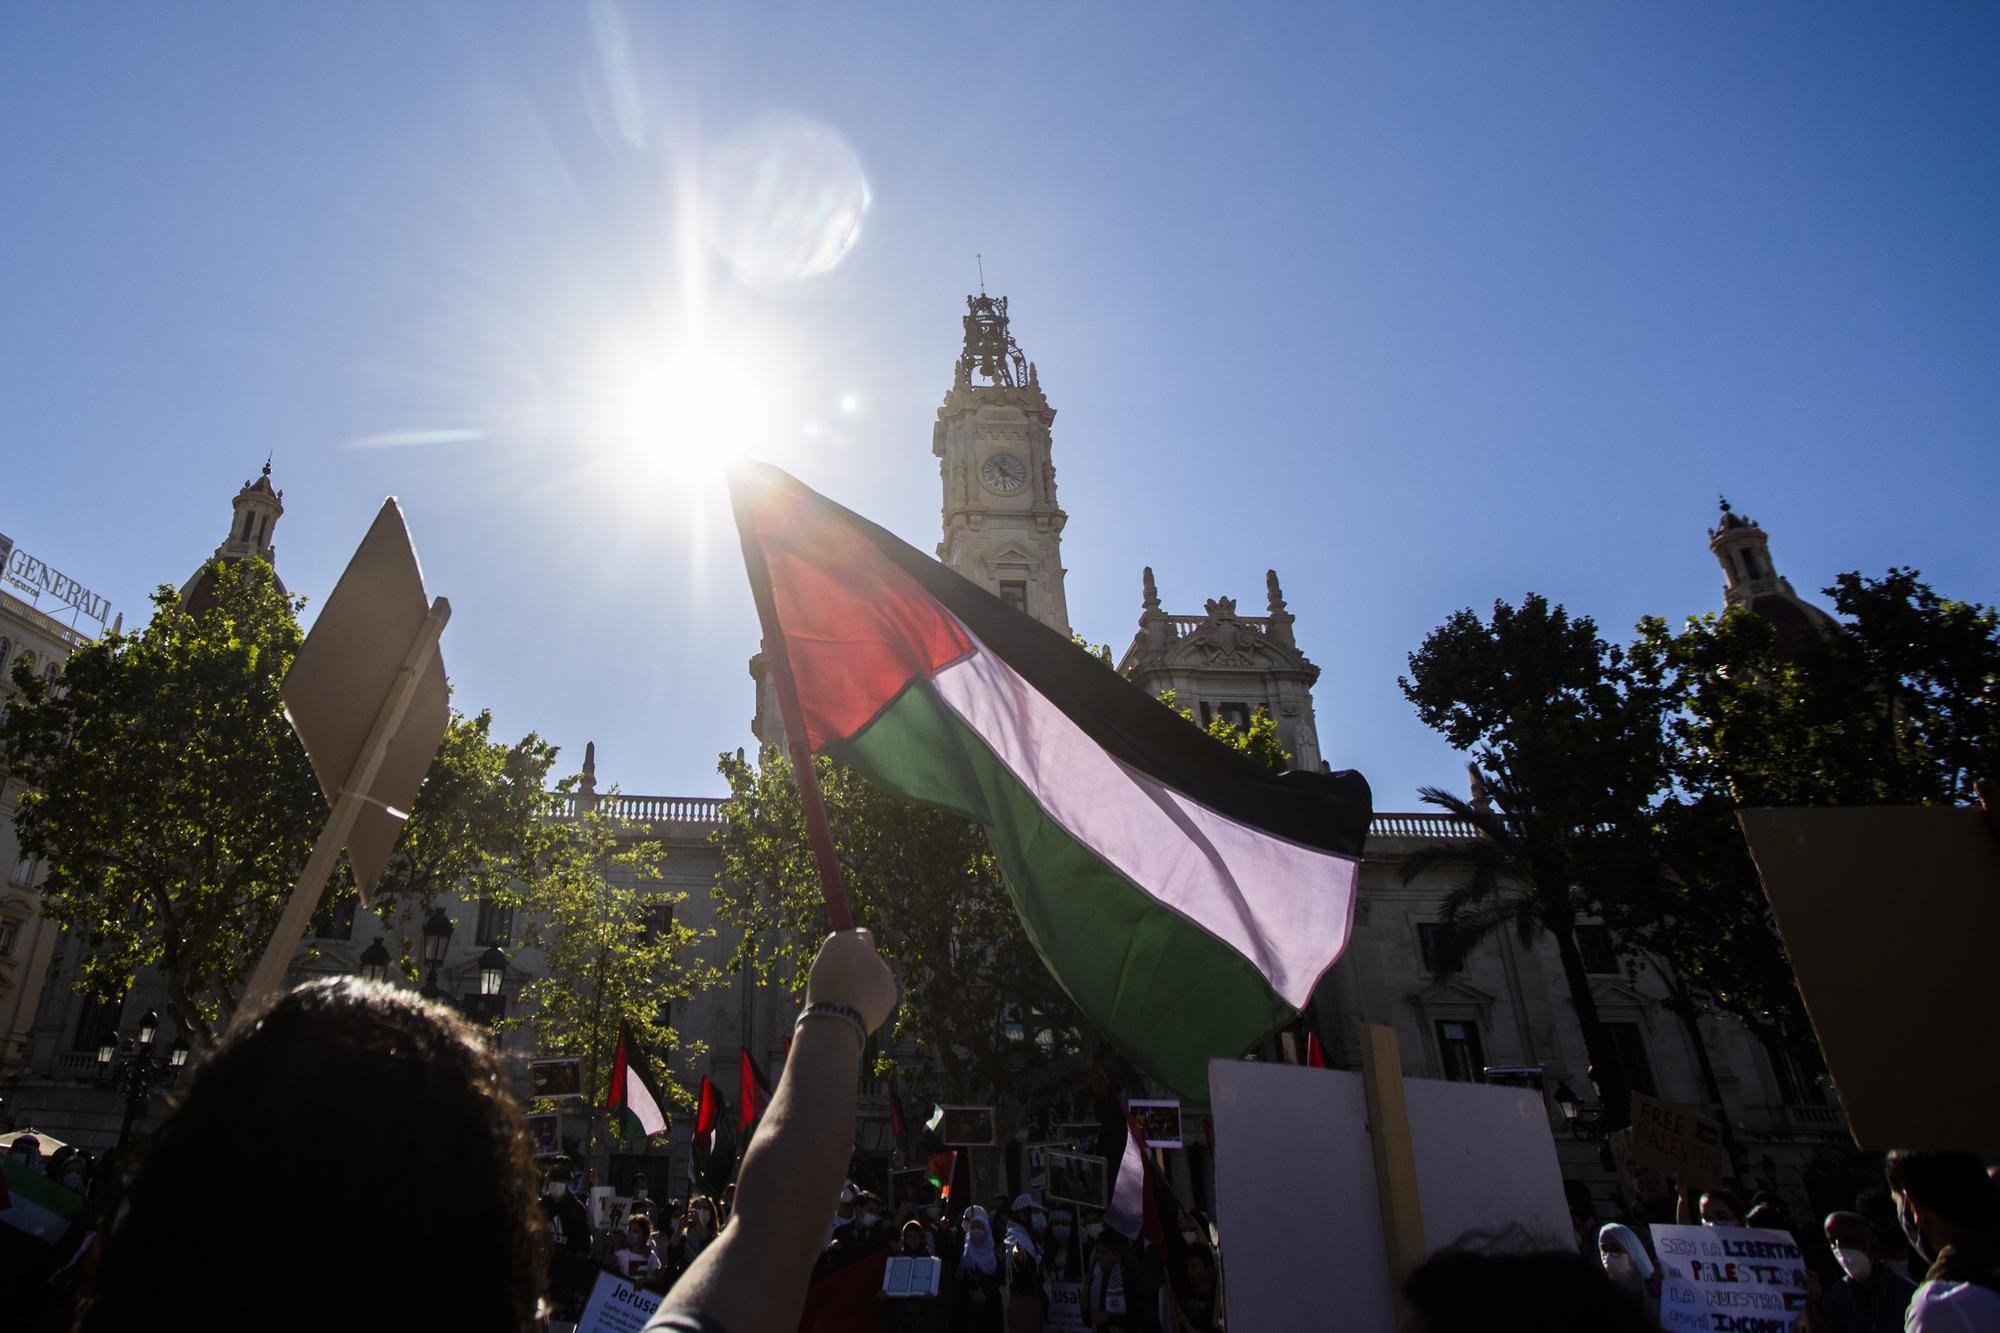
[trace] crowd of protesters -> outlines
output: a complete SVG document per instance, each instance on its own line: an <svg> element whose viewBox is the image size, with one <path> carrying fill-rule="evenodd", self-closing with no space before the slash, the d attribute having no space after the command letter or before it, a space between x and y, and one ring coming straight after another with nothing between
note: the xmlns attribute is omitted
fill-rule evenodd
<svg viewBox="0 0 2000 1333"><path fill-rule="evenodd" d="M5 1283L6 1327L84 1333L176 1322L294 1329L468 1329L536 1333L564 1315L564 1294L588 1289L604 1267L665 1294L648 1327L661 1333L794 1333L815 1286L899 1254L938 1260L936 1295L881 1297L870 1320L834 1326L920 1333L1038 1333L1079 1327L1104 1333L1185 1333L1224 1326L1225 1300L1212 1225L1184 1211L1178 1228L1134 1242L1096 1212L1029 1195L889 1210L873 1192L842 1185L855 1135L854 1090L866 1039L892 1012L896 989L865 930L831 935L814 965L786 1069L738 1173L736 1193L661 1202L635 1185L631 1210L600 1237L572 1172L536 1177L521 1109L489 1042L455 1014L406 991L350 978L309 984L281 997L222 1041L142 1151L108 1171L72 1154L37 1166L86 1185L90 1234L68 1254L56 1322L31 1317L38 1285ZM1546 1333L1658 1328L1659 1265L1645 1222L1776 1226L1831 1262L1809 1285L1797 1326L1807 1333L2000 1333L2000 1192L1979 1159L1965 1153L1895 1152L1887 1158L1884 1186L1823 1219L1815 1248L1769 1197L1743 1203L1719 1189L1648 1201L1652 1215L1593 1229L1591 1253L1460 1243L1431 1256L1401 1287L1406 1333L1536 1329ZM283 1224L245 1233L246 1184L275 1189L287 1200ZM1326 1290L1324 1328L1341 1328L1342 1292Z"/></svg>
<svg viewBox="0 0 2000 1333"><path fill-rule="evenodd" d="M1166 1246L1107 1228L1102 1210L1030 1195L996 1196L986 1205L955 1203L943 1198L890 1210L877 1193L850 1182L843 1186L811 1277L817 1282L871 1261L903 1256L939 1260L937 1290L906 1297L875 1291L883 1333L1046 1333L1087 1329L1113 1333L1205 1333L1225 1326L1214 1226L1201 1211L1182 1210L1172 1258ZM729 1220L728 1198L654 1199L647 1175L635 1175L623 1217L594 1232L574 1171L562 1165L546 1174L542 1204L554 1248L550 1304L555 1314L575 1317L598 1271L613 1272L644 1292L668 1293Z"/></svg>

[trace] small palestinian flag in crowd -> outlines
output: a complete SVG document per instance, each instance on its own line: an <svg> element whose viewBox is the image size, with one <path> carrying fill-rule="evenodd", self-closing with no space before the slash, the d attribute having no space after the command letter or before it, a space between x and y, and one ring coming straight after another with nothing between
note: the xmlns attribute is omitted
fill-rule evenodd
<svg viewBox="0 0 2000 1333"><path fill-rule="evenodd" d="M1372 807L1367 783L1356 773L1276 772L1205 735L1059 634L878 527L765 464L742 464L730 477L735 516L766 636L783 641L810 750L847 762L877 786L984 824L1027 935L1049 970L1087 1016L1138 1067L1188 1100L1207 1102L1207 1061L1236 1058L1296 1016L1350 938L1360 854Z"/></svg>
<svg viewBox="0 0 2000 1333"><path fill-rule="evenodd" d="M772 1095L771 1085L746 1046L739 1046L740 1056L738 1129L746 1136L767 1108Z"/></svg>
<svg viewBox="0 0 2000 1333"><path fill-rule="evenodd" d="M724 1123L727 1112L727 1105L705 1074L701 1081L696 1120L693 1132L688 1176L692 1189L719 1198L731 1179L735 1163L735 1147L733 1141L725 1137Z"/></svg>
<svg viewBox="0 0 2000 1333"><path fill-rule="evenodd" d="M620 1137L626 1139L641 1138L666 1133L669 1127L666 1101L643 1053L633 1040L627 1023L621 1019L614 1056L608 1106L613 1113Z"/></svg>

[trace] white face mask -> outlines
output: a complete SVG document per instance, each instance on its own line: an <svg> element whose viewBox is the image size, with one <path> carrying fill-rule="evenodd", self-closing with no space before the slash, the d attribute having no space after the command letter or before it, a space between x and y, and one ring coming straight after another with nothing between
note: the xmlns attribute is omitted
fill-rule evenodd
<svg viewBox="0 0 2000 1333"><path fill-rule="evenodd" d="M1634 1274L1634 1263L1630 1256L1621 1252L1613 1252L1602 1255L1602 1265L1607 1275L1616 1281L1625 1281Z"/></svg>
<svg viewBox="0 0 2000 1333"><path fill-rule="evenodd" d="M1098 1222L1094 1222L1084 1226L1084 1234L1093 1241L1097 1239L1100 1234L1103 1230L1103 1224Z"/></svg>
<svg viewBox="0 0 2000 1333"><path fill-rule="evenodd" d="M1197 1230L1190 1228L1182 1230L1181 1235L1184 1242L1188 1244L1196 1244L1199 1238L1199 1234Z"/></svg>
<svg viewBox="0 0 2000 1333"><path fill-rule="evenodd" d="M569 1187L567 1183L559 1180L550 1182L548 1189L549 1197L559 1199L567 1195Z"/></svg>
<svg viewBox="0 0 2000 1333"><path fill-rule="evenodd" d="M696 1210L696 1217L704 1226L708 1225L712 1220L713 1214L708 1208L701 1208Z"/></svg>
<svg viewBox="0 0 2000 1333"><path fill-rule="evenodd" d="M1836 1260L1847 1276L1858 1282L1866 1282L1872 1273L1872 1261L1866 1252L1849 1246L1835 1246L1834 1253Z"/></svg>

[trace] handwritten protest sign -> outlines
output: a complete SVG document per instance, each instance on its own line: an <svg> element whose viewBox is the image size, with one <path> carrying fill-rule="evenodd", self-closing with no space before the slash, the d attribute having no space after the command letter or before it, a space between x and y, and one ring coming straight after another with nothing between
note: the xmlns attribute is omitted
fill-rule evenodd
<svg viewBox="0 0 2000 1333"><path fill-rule="evenodd" d="M1627 1147L1628 1159L1637 1177L1643 1172L1675 1179L1685 1191L1717 1187L1723 1181L1723 1154L1720 1123L1694 1109L1635 1092L1631 1094L1630 1136Z"/></svg>
<svg viewBox="0 0 2000 1333"><path fill-rule="evenodd" d="M1798 1246L1786 1232L1764 1229L1655 1224L1650 1228L1661 1274L1660 1323L1670 1333L1781 1333L1792 1328L1805 1308L1806 1268Z"/></svg>
<svg viewBox="0 0 2000 1333"><path fill-rule="evenodd" d="M659 1309L662 1299L660 1294L641 1290L626 1279L605 1271L599 1274L591 1295L576 1326L577 1333L640 1333L651 1316Z"/></svg>

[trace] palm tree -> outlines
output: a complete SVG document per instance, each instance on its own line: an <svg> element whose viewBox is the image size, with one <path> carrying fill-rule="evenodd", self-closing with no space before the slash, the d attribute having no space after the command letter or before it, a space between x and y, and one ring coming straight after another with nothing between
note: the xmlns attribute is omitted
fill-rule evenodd
<svg viewBox="0 0 2000 1333"><path fill-rule="evenodd" d="M1462 840L1422 847L1406 860L1401 872L1405 885L1431 870L1447 870L1463 876L1441 902L1441 922L1449 942L1440 967L1455 972L1475 944L1498 929L1511 929L1524 946L1546 933L1554 942L1582 1034L1606 1130L1628 1123L1630 1086L1616 1048L1599 1013L1575 933L1579 917L1596 913L1608 887L1618 884L1633 865L1625 838L1614 829L1579 827L1574 818L1544 809L1503 779L1485 777L1486 800L1475 802L1434 786L1419 789L1420 798L1471 826L1475 835L1469 846Z"/></svg>

